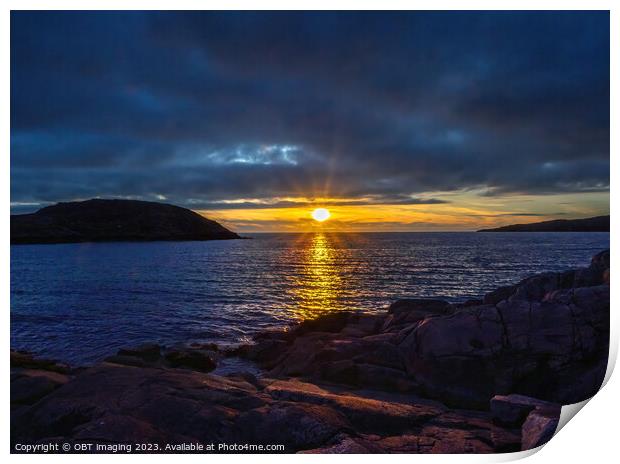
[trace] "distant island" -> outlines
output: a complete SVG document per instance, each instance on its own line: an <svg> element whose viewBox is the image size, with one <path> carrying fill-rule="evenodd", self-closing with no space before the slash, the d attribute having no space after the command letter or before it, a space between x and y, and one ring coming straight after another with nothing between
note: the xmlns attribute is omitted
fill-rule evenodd
<svg viewBox="0 0 620 464"><path fill-rule="evenodd" d="M478 232L610 232L610 215L571 220L554 220L525 224L517 224L505 226L497 228L479 230Z"/></svg>
<svg viewBox="0 0 620 464"><path fill-rule="evenodd" d="M87 201L73 202L65 202L43 208L32 214L11 215L11 244L63 243L117 241L168 241L237 239L241 237L218 223L188 209L168 204L144 201L108 199L92 199Z"/></svg>

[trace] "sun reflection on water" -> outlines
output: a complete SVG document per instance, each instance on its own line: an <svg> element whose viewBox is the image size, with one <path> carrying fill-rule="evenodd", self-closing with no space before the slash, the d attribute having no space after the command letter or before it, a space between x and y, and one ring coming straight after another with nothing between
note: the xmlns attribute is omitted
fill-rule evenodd
<svg viewBox="0 0 620 464"><path fill-rule="evenodd" d="M343 291L342 273L339 267L338 250L336 246L337 236L333 234L326 234L321 231L311 235L302 237L302 268L291 289L296 303L296 316L300 319L306 319L313 318L323 313L339 309L342 304L339 300Z"/></svg>

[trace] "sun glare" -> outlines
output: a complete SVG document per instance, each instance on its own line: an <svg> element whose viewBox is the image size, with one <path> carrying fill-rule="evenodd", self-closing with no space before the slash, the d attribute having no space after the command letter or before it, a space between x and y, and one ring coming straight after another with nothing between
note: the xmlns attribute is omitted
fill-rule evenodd
<svg viewBox="0 0 620 464"><path fill-rule="evenodd" d="M316 208L311 214L313 219L319 222L322 222L330 218L330 213L327 209L323 208Z"/></svg>

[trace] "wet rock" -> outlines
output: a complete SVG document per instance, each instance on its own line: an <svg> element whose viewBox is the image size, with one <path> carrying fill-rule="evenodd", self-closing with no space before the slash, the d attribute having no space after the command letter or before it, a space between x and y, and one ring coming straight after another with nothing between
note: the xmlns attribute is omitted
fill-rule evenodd
<svg viewBox="0 0 620 464"><path fill-rule="evenodd" d="M215 343L200 343L194 342L189 345L190 348L210 351L217 352L219 351L219 346Z"/></svg>
<svg viewBox="0 0 620 464"><path fill-rule="evenodd" d="M22 351L17 351L11 350L10 355L10 364L11 368L23 368L38 369L68 374L72 371L67 365L56 361L37 357L30 353Z"/></svg>
<svg viewBox="0 0 620 464"><path fill-rule="evenodd" d="M395 302L389 307L388 312L389 316L385 321L382 328L384 332L395 326L414 323L422 320L427 317L434 316L439 316L448 314L454 309L452 305L442 300L424 299L402 299Z"/></svg>
<svg viewBox="0 0 620 464"><path fill-rule="evenodd" d="M269 339L264 339L253 345L247 345L242 352L238 350L236 354L242 355L248 359L255 361L261 364L265 367L273 367L278 359L281 357L285 349L289 343L283 340L267 338Z"/></svg>
<svg viewBox="0 0 620 464"><path fill-rule="evenodd" d="M253 337L253 341L259 342L265 340L280 340L284 341L291 342L295 337L291 330L287 328L281 329L275 328L267 329L257 333Z"/></svg>
<svg viewBox="0 0 620 464"><path fill-rule="evenodd" d="M166 360L171 367L179 367L188 368L203 372L210 372L216 368L216 361L207 353L199 350L183 349L173 350L166 352L165 357Z"/></svg>
<svg viewBox="0 0 620 464"><path fill-rule="evenodd" d="M356 314L347 321L347 325L340 332L342 336L359 337L364 337L375 334L383 324L386 318L386 315Z"/></svg>
<svg viewBox="0 0 620 464"><path fill-rule="evenodd" d="M316 318L302 321L293 331L296 336L302 335L309 332L340 332L345 327L347 323L356 313L348 311L337 311L339 312L329 313Z"/></svg>
<svg viewBox="0 0 620 464"><path fill-rule="evenodd" d="M148 366L144 359L141 359L140 357L125 355L114 355L108 357L104 359L104 363L105 362L122 365L132 366L139 367L143 367Z"/></svg>
<svg viewBox="0 0 620 464"><path fill-rule="evenodd" d="M144 344L137 347L131 348L123 348L118 351L118 356L129 356L139 358L145 361L155 361L159 359L161 355L162 347L157 344Z"/></svg>

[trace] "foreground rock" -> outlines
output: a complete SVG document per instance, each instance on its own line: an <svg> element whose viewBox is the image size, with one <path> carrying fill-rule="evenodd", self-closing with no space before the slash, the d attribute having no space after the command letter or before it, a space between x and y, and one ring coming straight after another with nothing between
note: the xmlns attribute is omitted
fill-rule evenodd
<svg viewBox="0 0 620 464"><path fill-rule="evenodd" d="M43 208L33 214L11 215L11 244L38 243L54 243L118 241L189 240L235 239L240 237L216 222L187 209L172 205L152 202L129 200L114 200L94 199L89 201L61 203Z"/></svg>
<svg viewBox="0 0 620 464"><path fill-rule="evenodd" d="M133 348L126 348L119 350L117 354L106 358L105 361L112 363L137 367L146 367L167 368L171 367L180 368L186 368L202 372L209 372L215 369L218 356L217 347L213 345L194 347L176 347L166 348L156 344L146 344Z"/></svg>
<svg viewBox="0 0 620 464"><path fill-rule="evenodd" d="M12 419L12 443L32 443L59 440L72 443L157 443L165 451L165 444L200 443L230 444L237 443L284 445L280 452L314 451L319 452L478 452L513 451L521 448L519 431L495 425L489 413L450 410L441 404L423 400L410 395L389 394L373 391L347 391L332 385L322 385L294 380L257 379L231 375L226 377L183 369L138 367L109 363L104 363L81 372L60 388L55 389L29 407L18 411Z"/></svg>
<svg viewBox="0 0 620 464"><path fill-rule="evenodd" d="M483 300L455 306L440 300L400 299L385 314L335 313L282 330L258 333L254 344L223 352L213 345L168 348L152 344L122 350L99 365L85 369L72 369L52 361L38 360L25 353L12 353L11 394L11 443L155 443L161 451L184 451L186 443L214 444L213 452L260 451L219 446L238 444L283 446L269 452L346 453L483 453L515 451L540 446L551 438L557 427L561 405L581 401L597 393L606 370L609 332L609 253L597 254L589 268L565 273L539 275L489 294ZM227 362L226 356L244 357L263 368L259 376L246 372L219 375L217 364Z"/></svg>

